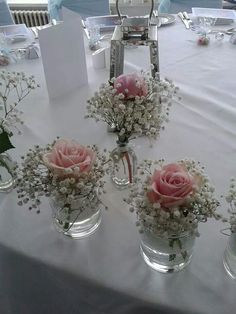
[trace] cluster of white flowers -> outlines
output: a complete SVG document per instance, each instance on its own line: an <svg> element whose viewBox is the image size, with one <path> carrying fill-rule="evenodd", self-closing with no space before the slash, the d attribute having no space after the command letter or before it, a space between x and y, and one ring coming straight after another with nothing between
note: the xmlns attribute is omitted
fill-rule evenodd
<svg viewBox="0 0 236 314"><path fill-rule="evenodd" d="M158 139L161 129L164 129L164 123L168 121L170 107L173 99L177 94L178 89L169 79L161 80L155 79L147 74L142 73L145 84L147 87L147 95L143 96L136 96L132 99L126 99L123 93L117 94L117 89L114 88L115 78L111 79L107 84L102 84L99 90L88 102L87 109L89 114L84 117L87 118L93 118L97 121L103 121L110 126L115 128L119 138L119 141L124 142L137 136L144 135L151 139ZM126 94L130 92L125 89Z"/></svg>
<svg viewBox="0 0 236 314"><path fill-rule="evenodd" d="M69 212L77 208L78 210L78 201L82 196L88 200L92 200L92 195L96 194L98 196L106 192L104 188L105 182L103 179L107 171L109 163L109 159L107 159L105 152L100 152L95 145L86 147L93 150L96 154L96 159L90 171L81 173L79 177L73 177L73 170L65 177L59 177L52 172L45 164L42 157L51 150L55 142L44 147L41 147L37 145L24 156L22 158L22 164L16 166L15 172L17 193L18 195L18 205L21 206L25 204L29 204L29 210L36 209L38 214L40 211L41 197L48 197L55 201L59 207ZM86 206L83 207L85 210Z"/></svg>
<svg viewBox="0 0 236 314"><path fill-rule="evenodd" d="M229 204L228 212L230 215L229 219L230 227L231 232L234 233L236 232L236 182L235 178L233 178L231 179L230 188L225 198L227 203ZM227 218L226 221L228 221Z"/></svg>
<svg viewBox="0 0 236 314"><path fill-rule="evenodd" d="M162 169L164 161L163 159L155 161L145 160L139 167L139 175L136 179L137 185L132 188L128 197L123 200L130 205L130 211L137 213L137 220L136 224L141 232L148 230L158 235L166 237L177 235L188 232L199 236L198 229L198 222L206 222L210 218L220 219L222 216L215 212L219 204L218 200L214 197L214 188L211 184L208 177L204 172L204 168L197 162L188 159L184 159L177 162L177 164L183 166L191 177L197 178L198 183L193 192L189 194L181 205L177 205L172 207L163 206L158 202L151 202L148 196L148 192L152 191L151 184L152 175L155 169Z"/></svg>
<svg viewBox="0 0 236 314"><path fill-rule="evenodd" d="M18 134L20 131L16 125L23 124L23 122L20 117L22 113L16 108L19 103L33 90L39 86L35 81L34 77L32 76L27 77L24 72L15 72L1 71L0 74L0 134L5 131L9 136L13 136L13 130L17 130Z"/></svg>

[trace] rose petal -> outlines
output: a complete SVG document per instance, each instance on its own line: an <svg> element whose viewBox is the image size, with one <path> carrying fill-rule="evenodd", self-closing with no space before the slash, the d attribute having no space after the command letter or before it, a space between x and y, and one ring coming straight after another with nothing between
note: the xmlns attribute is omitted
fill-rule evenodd
<svg viewBox="0 0 236 314"><path fill-rule="evenodd" d="M195 188L196 182L194 179L182 165L176 164L170 164L165 166L160 170L155 170L153 175L151 179L151 185L152 191L148 192L147 195L151 203L152 202L158 202L164 207L168 207L177 206L183 204L187 196L191 194Z"/></svg>
<svg viewBox="0 0 236 314"><path fill-rule="evenodd" d="M73 141L62 140L58 140L53 147L52 151L48 153L43 156L43 160L46 166L53 171L56 175L63 176L68 176L68 173L64 170L69 168L73 169L73 174L70 174L70 176L74 175L78 176L84 172L90 171L95 161L96 157L96 153L91 149L83 146Z"/></svg>

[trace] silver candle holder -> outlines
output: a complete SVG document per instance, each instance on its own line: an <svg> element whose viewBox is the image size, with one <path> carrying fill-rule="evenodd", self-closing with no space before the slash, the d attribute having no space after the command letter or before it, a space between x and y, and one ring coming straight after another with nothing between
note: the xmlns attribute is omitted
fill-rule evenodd
<svg viewBox="0 0 236 314"><path fill-rule="evenodd" d="M128 17L122 19L119 8L119 0L116 0L116 7L118 15L121 21L121 25L116 26L111 41L110 64L110 78L117 77L123 73L124 69L124 46L149 46L150 55L151 73L153 77L159 78L159 61L158 42L158 38L157 25L151 25L150 21L153 14L154 4L154 0L152 0L151 4L151 8L150 12L149 17Z"/></svg>

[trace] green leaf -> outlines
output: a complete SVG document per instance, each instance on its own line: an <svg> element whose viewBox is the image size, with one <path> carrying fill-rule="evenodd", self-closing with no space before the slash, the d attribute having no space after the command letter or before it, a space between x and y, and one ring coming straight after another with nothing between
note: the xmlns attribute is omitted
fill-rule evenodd
<svg viewBox="0 0 236 314"><path fill-rule="evenodd" d="M181 250L182 250L182 243L180 239L176 239L176 242Z"/></svg>
<svg viewBox="0 0 236 314"><path fill-rule="evenodd" d="M169 245L172 249L173 248L175 240L176 239L170 239L169 241Z"/></svg>
<svg viewBox="0 0 236 314"><path fill-rule="evenodd" d="M182 251L181 254L184 260L186 260L188 256L188 255L187 251Z"/></svg>
<svg viewBox="0 0 236 314"><path fill-rule="evenodd" d="M0 135L0 154L10 149L15 148L10 141L9 136L9 134L7 132L3 131Z"/></svg>
<svg viewBox="0 0 236 314"><path fill-rule="evenodd" d="M63 226L63 229L66 231L68 231L70 224L69 226L69 222L65 222Z"/></svg>
<svg viewBox="0 0 236 314"><path fill-rule="evenodd" d="M170 254L169 257L169 261L171 261L175 260L176 256L176 254Z"/></svg>

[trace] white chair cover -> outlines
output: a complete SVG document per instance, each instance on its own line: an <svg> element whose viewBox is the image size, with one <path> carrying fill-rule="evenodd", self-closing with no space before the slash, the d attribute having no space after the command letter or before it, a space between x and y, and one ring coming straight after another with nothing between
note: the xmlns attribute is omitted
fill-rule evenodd
<svg viewBox="0 0 236 314"><path fill-rule="evenodd" d="M77 12L78 12L83 19L90 16L94 16L107 15L109 14L109 0L49 0L48 3L48 9L50 16L51 20L52 19L60 20L60 11L62 6L63 6L72 11Z"/></svg>
<svg viewBox="0 0 236 314"><path fill-rule="evenodd" d="M215 8L221 8L222 6L222 0L161 0L160 3L159 8L159 12L162 13L177 13L180 11L186 11L191 13L192 9L192 7L196 7Z"/></svg>

